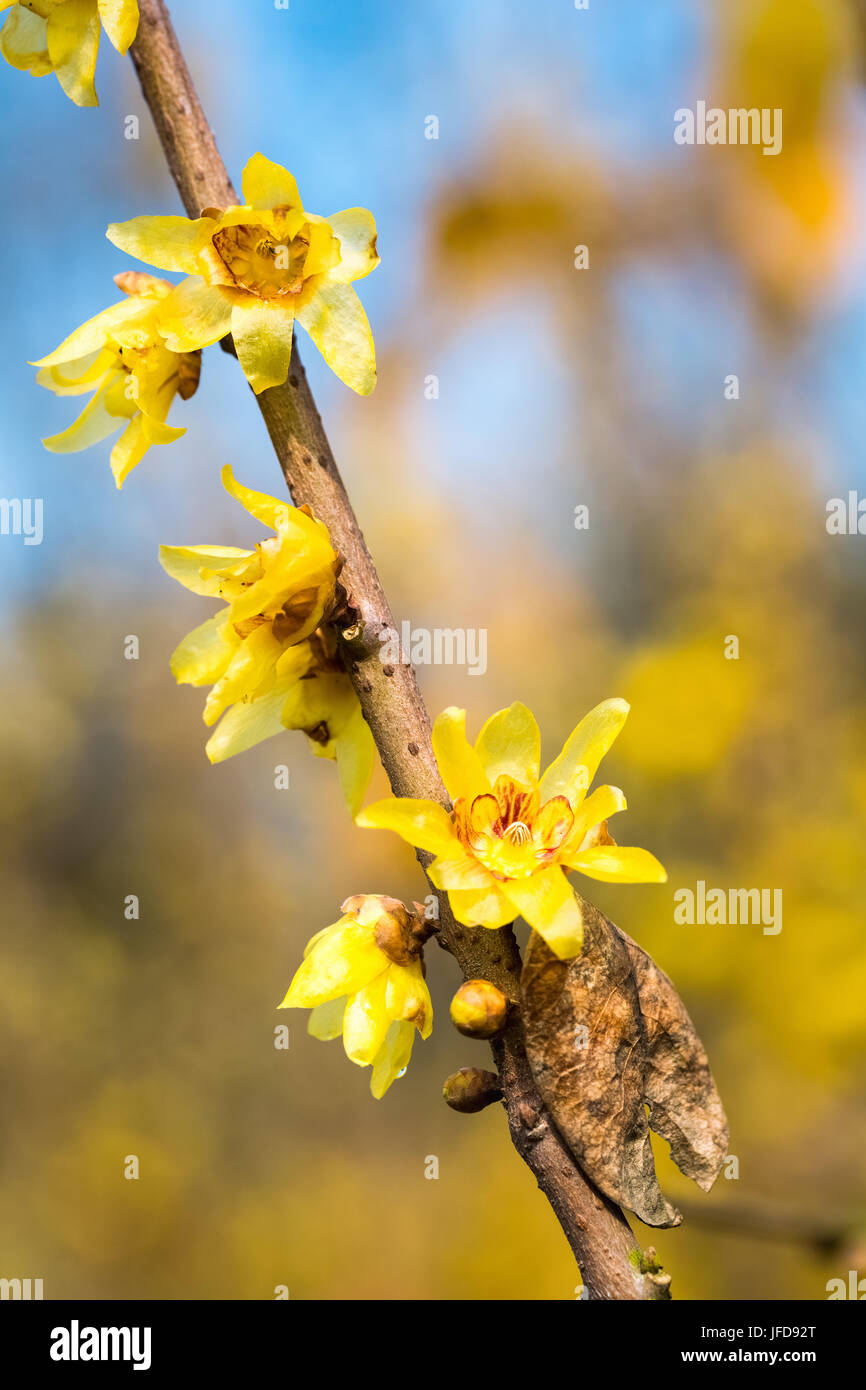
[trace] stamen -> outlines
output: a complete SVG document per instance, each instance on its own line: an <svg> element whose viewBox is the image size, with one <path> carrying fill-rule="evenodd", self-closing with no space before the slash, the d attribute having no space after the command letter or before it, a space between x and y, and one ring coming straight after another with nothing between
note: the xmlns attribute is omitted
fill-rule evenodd
<svg viewBox="0 0 866 1390"><path fill-rule="evenodd" d="M527 843L531 837L531 833L527 825L521 821L515 821L508 826L505 832L505 837L510 840L513 844L518 845Z"/></svg>

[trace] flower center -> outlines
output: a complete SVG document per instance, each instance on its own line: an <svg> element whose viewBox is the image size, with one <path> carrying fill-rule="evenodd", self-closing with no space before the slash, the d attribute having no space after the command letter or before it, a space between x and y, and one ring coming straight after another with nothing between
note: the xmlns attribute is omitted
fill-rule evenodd
<svg viewBox="0 0 866 1390"><path fill-rule="evenodd" d="M463 798L455 804L455 825L461 844L499 880L527 878L555 860L575 821L569 801L563 796L556 796L541 805L539 792L523 786L504 774L496 779L492 792L475 797L470 804Z"/></svg>
<svg viewBox="0 0 866 1390"><path fill-rule="evenodd" d="M237 283L258 297L268 299L299 293L304 284L304 268L309 248L309 237L306 226L294 236L281 242L263 225L240 224L223 228L213 235L213 246Z"/></svg>

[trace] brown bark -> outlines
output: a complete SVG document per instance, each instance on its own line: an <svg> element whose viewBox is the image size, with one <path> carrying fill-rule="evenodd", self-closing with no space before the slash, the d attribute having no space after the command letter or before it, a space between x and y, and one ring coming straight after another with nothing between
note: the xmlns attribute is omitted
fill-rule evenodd
<svg viewBox="0 0 866 1390"><path fill-rule="evenodd" d="M384 666L380 660L379 632L395 626L384 592L337 467L295 346L288 382L256 397L294 502L308 505L327 526L346 563L341 578L356 610L349 639L344 641L345 660L395 795L432 799L450 805L432 753L429 718L411 665ZM516 1007L503 1034L492 1042L513 1144L532 1171L559 1221L578 1262L590 1298L614 1300L652 1299L666 1296L666 1285L636 1271L638 1248L625 1217L586 1180L546 1114L531 1075ZM140 26L131 54L165 154L187 214L196 218L205 206L224 206L238 201L198 99L163 0L140 0ZM467 930L454 922L444 893L440 898L440 940L455 958L465 977L491 979L513 1001L519 998L520 956L512 930ZM423 865L430 857L418 853Z"/></svg>

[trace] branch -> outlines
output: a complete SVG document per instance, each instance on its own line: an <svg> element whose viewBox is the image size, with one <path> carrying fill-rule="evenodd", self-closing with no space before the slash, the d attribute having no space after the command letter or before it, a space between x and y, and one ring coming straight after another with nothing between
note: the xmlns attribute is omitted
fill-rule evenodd
<svg viewBox="0 0 866 1390"><path fill-rule="evenodd" d="M379 633L396 625L336 464L295 345L288 382L256 397L292 498L299 505L307 504L327 527L346 564L340 577L358 614L349 640L343 639L344 658L395 796L432 799L451 809L432 751L430 720L410 664L382 665ZM624 1215L586 1180L545 1111L529 1069L518 1011L513 1008L506 1031L492 1043L512 1140L557 1216L577 1260L590 1298L613 1300L655 1299L668 1296L664 1279L636 1273L638 1248ZM204 207L239 203L200 104L163 0L139 0L140 24L131 55L173 177L188 216L196 219ZM483 978L494 982L512 1001L518 999L521 962L512 928L467 930L454 922L445 893L440 896L440 939L455 958L465 978ZM424 868L432 856L418 853Z"/></svg>

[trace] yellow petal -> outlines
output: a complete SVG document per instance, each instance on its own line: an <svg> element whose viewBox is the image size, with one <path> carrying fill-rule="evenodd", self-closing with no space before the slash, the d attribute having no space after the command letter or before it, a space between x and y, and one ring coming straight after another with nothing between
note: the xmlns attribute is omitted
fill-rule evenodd
<svg viewBox="0 0 866 1390"><path fill-rule="evenodd" d="M234 547L223 547L204 545L191 546L159 546L159 561L165 572L192 592L201 596L219 597L222 584L221 576L212 572L242 559L249 559L256 553Z"/></svg>
<svg viewBox="0 0 866 1390"><path fill-rule="evenodd" d="M408 1023L395 1022L390 1025L384 1044L374 1059L370 1087L372 1095L377 1099L381 1099L393 1082L401 1076L409 1064L415 1036L415 1027Z"/></svg>
<svg viewBox="0 0 866 1390"><path fill-rule="evenodd" d="M231 330L232 300L230 292L207 284L200 276L190 276L178 284L160 303L157 320L159 328L168 348L174 353L184 353L211 345L227 335Z"/></svg>
<svg viewBox="0 0 866 1390"><path fill-rule="evenodd" d="M570 864L570 857L573 852L577 852L587 832L616 814L626 809L626 797L620 789L609 785L603 785L598 788L580 804L575 815L574 824L560 856L564 862Z"/></svg>
<svg viewBox="0 0 866 1390"><path fill-rule="evenodd" d="M113 223L107 228L106 237L121 250L155 267L195 275L199 272L198 253L214 225L213 219L207 218L192 220L179 216L140 216L124 223Z"/></svg>
<svg viewBox="0 0 866 1390"><path fill-rule="evenodd" d="M78 106L98 106L94 80L100 33L100 28L96 0L65 0L47 16L47 37L48 51L52 66L65 93Z"/></svg>
<svg viewBox="0 0 866 1390"><path fill-rule="evenodd" d="M515 702L511 706L496 713L485 723L474 746L491 786L499 775L509 776L525 785L532 786L538 781L540 752L540 732L536 721L530 710L520 702Z"/></svg>
<svg viewBox="0 0 866 1390"><path fill-rule="evenodd" d="M236 703L225 713L206 745L206 753L211 763L216 764L250 748L285 730L281 717L285 699L285 692L281 687L250 701Z"/></svg>
<svg viewBox="0 0 866 1390"><path fill-rule="evenodd" d="M490 872L461 846L455 838L447 856L436 859L429 867L429 875L435 887L441 890L466 889L487 890L495 883Z"/></svg>
<svg viewBox="0 0 866 1390"><path fill-rule="evenodd" d="M146 427L143 417L139 415L132 419L112 449L110 457L110 464L117 488L121 489L126 478L142 459L153 441ZM173 433L178 435L186 432L181 430Z"/></svg>
<svg viewBox="0 0 866 1390"><path fill-rule="evenodd" d="M266 693L273 683L276 663L284 647L269 625L261 625L251 632L235 651L224 674L214 686L206 701L203 717L206 724L213 725L226 709L237 700L252 700Z"/></svg>
<svg viewBox="0 0 866 1390"><path fill-rule="evenodd" d="M412 1023L420 1031L422 1038L427 1039L432 1031L433 1021L432 1003L419 961L415 961L407 967L394 965L386 972L387 978L385 1002L389 1019Z"/></svg>
<svg viewBox="0 0 866 1390"><path fill-rule="evenodd" d="M141 313L141 306L131 299L125 299L100 312L81 325L60 344L54 351L30 364L36 367L48 367L76 362L103 348L107 341L113 337L115 331L124 321Z"/></svg>
<svg viewBox="0 0 866 1390"><path fill-rule="evenodd" d="M336 739L336 760L343 793L350 812L354 818L359 811L372 774L376 750L372 734L359 705Z"/></svg>
<svg viewBox="0 0 866 1390"><path fill-rule="evenodd" d="M579 900L559 867L552 866L525 879L508 881L503 884L504 893L527 923L542 936L553 952L561 959L568 959L580 953L583 936L583 922Z"/></svg>
<svg viewBox="0 0 866 1390"><path fill-rule="evenodd" d="M45 75L53 70L47 47L47 28L45 19L16 4L11 14L7 18L0 34L0 53L9 64L19 70L28 71L37 76Z"/></svg>
<svg viewBox="0 0 866 1390"><path fill-rule="evenodd" d="M342 996L355 994L378 976L383 975L388 963L386 958L376 945L370 929L346 919L324 934L313 950L306 956L295 975L280 1007L311 1007Z"/></svg>
<svg viewBox="0 0 866 1390"><path fill-rule="evenodd" d="M490 784L476 751L469 743L465 731L466 711L450 706L438 716L433 726L432 739L433 750L442 778L450 797L455 801L461 797L471 798L490 791Z"/></svg>
<svg viewBox="0 0 866 1390"><path fill-rule="evenodd" d="M277 300L256 300L249 296L233 305L231 319L231 331L240 364L249 383L257 395L271 387L282 384L287 378L292 349L293 313L291 306Z"/></svg>
<svg viewBox="0 0 866 1390"><path fill-rule="evenodd" d="M569 860L569 866L589 877L608 882L635 883L661 883L667 881L667 873L661 864L650 852L640 848L617 846L597 846L572 855Z"/></svg>
<svg viewBox="0 0 866 1390"><path fill-rule="evenodd" d="M346 997L328 1001L313 1008L308 1021L307 1030L310 1035L320 1040L329 1041L341 1036L343 1029L344 1016L346 1007Z"/></svg>
<svg viewBox="0 0 866 1390"><path fill-rule="evenodd" d="M198 686L212 684L222 676L240 639L232 640L233 631L226 621L229 610L227 608L194 629L184 637L172 655L170 664L172 672L177 682Z"/></svg>
<svg viewBox="0 0 866 1390"><path fill-rule="evenodd" d="M503 927L512 921L516 915L514 908L496 884L492 883L487 889L455 890L448 891L448 899L455 918L464 925L491 928Z"/></svg>
<svg viewBox="0 0 866 1390"><path fill-rule="evenodd" d="M583 718L573 731L560 754L547 770L541 782L542 799L546 800L556 795L565 795L574 809L581 801L594 777L600 762L612 745L623 726L629 711L629 704L623 699L613 698L600 703Z"/></svg>
<svg viewBox="0 0 866 1390"><path fill-rule="evenodd" d="M375 348L367 316L357 295L350 285L335 283L325 280L318 287L309 301L298 308L297 317L316 345L329 366L344 383L361 395L370 394L376 385Z"/></svg>
<svg viewBox="0 0 866 1390"><path fill-rule="evenodd" d="M239 502L250 515L275 531L289 525L290 515L296 511L287 500L281 500L246 487L235 479L231 465L226 463L221 470L220 476L223 487L233 499ZM298 517L305 522L309 520L301 513L297 513Z"/></svg>
<svg viewBox="0 0 866 1390"><path fill-rule="evenodd" d="M441 805L430 800L403 798L386 798L367 807L355 818L358 825L367 828L381 828L393 830L410 844L438 855L447 853L455 840L451 818Z"/></svg>
<svg viewBox="0 0 866 1390"><path fill-rule="evenodd" d="M53 436L42 439L43 446L51 452L60 453L77 452L89 447L105 438L119 428L121 419L107 411L105 403L107 387L103 386L85 407L73 423L63 431Z"/></svg>
<svg viewBox="0 0 866 1390"><path fill-rule="evenodd" d="M264 209L280 206L301 207L301 201L296 182L291 174L284 168L268 159L260 153L256 153L248 161L242 174L242 191L245 204L253 208Z"/></svg>
<svg viewBox="0 0 866 1390"><path fill-rule="evenodd" d="M93 390L109 370L116 365L116 354L108 348L92 352L77 360L56 366L40 367L36 377L37 383L59 396L71 396L80 395Z"/></svg>
<svg viewBox="0 0 866 1390"><path fill-rule="evenodd" d="M385 1041L391 1022L386 1011L385 1000L388 971L384 969L381 974L368 985L349 998L344 1016L343 1039L346 1055L358 1065L371 1065Z"/></svg>
<svg viewBox="0 0 866 1390"><path fill-rule="evenodd" d="M352 208L339 212L328 219L332 231L340 243L341 260L329 273L330 281L347 283L365 277L380 263L377 248L377 231L375 221L371 213L365 208Z"/></svg>
<svg viewBox="0 0 866 1390"><path fill-rule="evenodd" d="M125 55L136 35L139 19L138 0L98 0L99 15L104 29L114 47L121 55Z"/></svg>

